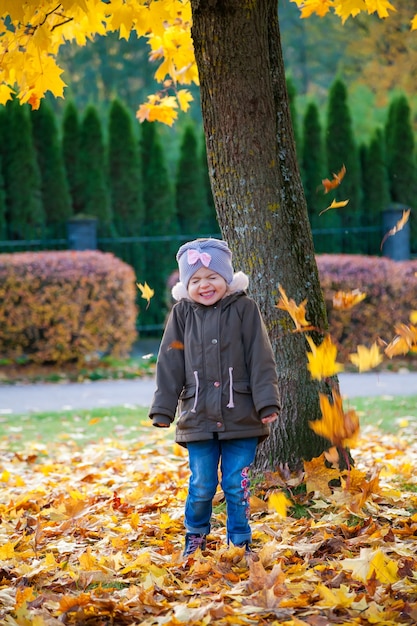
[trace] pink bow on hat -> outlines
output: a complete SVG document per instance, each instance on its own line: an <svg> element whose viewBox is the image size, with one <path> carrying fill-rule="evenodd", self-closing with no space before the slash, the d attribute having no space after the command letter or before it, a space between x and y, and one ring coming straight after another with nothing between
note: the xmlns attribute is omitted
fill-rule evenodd
<svg viewBox="0 0 417 626"><path fill-rule="evenodd" d="M208 267L212 258L210 254L208 253L203 252L201 253L197 250L193 249L189 249L187 252L187 259L189 264L192 265L196 263L200 260L202 264L206 267Z"/></svg>

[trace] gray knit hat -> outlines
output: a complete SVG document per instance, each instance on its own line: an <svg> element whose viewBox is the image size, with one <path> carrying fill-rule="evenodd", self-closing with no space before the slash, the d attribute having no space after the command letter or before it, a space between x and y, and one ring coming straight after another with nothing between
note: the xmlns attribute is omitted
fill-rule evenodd
<svg viewBox="0 0 417 626"><path fill-rule="evenodd" d="M222 276L229 285L232 281L234 273L232 265L232 254L226 242L218 239L211 238L209 239L199 239L186 243L180 247L176 256L179 268L179 279L187 288L190 279L194 273L198 271L201 267L207 267Z"/></svg>

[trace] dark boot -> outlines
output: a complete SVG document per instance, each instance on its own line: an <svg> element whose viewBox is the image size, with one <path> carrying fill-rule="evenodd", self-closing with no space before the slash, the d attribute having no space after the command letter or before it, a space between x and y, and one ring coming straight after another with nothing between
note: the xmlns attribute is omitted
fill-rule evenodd
<svg viewBox="0 0 417 626"><path fill-rule="evenodd" d="M189 556L195 552L199 547L202 552L206 547L206 535L202 534L187 533L185 539L185 546L183 556Z"/></svg>

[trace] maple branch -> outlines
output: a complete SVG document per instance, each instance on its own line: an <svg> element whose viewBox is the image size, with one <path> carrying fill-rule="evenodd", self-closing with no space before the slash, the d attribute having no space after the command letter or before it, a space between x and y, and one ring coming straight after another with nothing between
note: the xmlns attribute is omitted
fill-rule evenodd
<svg viewBox="0 0 417 626"><path fill-rule="evenodd" d="M71 17L68 17L64 19L65 20L61 22L57 24L56 24L51 28L51 32L56 28L60 27L73 20L75 18ZM63 17L65 17L64 15Z"/></svg>

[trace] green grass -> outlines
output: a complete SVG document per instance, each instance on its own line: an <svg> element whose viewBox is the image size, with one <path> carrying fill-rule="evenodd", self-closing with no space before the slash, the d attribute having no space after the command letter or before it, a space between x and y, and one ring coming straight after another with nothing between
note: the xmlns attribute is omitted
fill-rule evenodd
<svg viewBox="0 0 417 626"><path fill-rule="evenodd" d="M70 440L82 445L92 442L98 442L106 438L127 440L136 439L154 429L148 417L146 407L127 408L122 406L113 408L99 408L95 409L37 413L22 415L0 415L0 441L5 438L13 449L21 447L27 442L49 443Z"/></svg>
<svg viewBox="0 0 417 626"><path fill-rule="evenodd" d="M351 408L355 409L359 416L361 426L370 425L376 426L386 431L394 433L404 426L406 421L413 422L417 425L417 395L413 396L383 396L354 398L345 400L343 405L345 411Z"/></svg>
<svg viewBox="0 0 417 626"><path fill-rule="evenodd" d="M0 440L7 440L7 446L16 449L28 442L50 443L64 441L72 441L81 446L87 443L108 439L130 440L145 437L156 430L152 427L145 407L116 407L82 410L75 410L17 415L0 415ZM407 421L417 423L417 396L398 396L389 398L383 396L348 399L344 401L344 410L355 409L359 414L361 426L373 425L389 432L397 432ZM167 431L158 431L163 436L173 436L173 427Z"/></svg>

